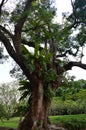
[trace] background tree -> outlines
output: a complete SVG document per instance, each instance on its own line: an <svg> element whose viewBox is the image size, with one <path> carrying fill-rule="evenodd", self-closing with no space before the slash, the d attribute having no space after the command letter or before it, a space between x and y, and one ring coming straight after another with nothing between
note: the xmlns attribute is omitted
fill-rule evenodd
<svg viewBox="0 0 86 130"><path fill-rule="evenodd" d="M6 111L4 106L1 102L0 104L0 119L2 122L5 117L6 119Z"/></svg>
<svg viewBox="0 0 86 130"><path fill-rule="evenodd" d="M4 83L0 85L0 99L1 105L2 103L4 107L6 112L4 113L6 113L5 116L8 120L12 115L14 112L14 108L16 107L18 100L20 96L18 90L17 92L18 87L18 83L16 82L17 83L12 82L14 83Z"/></svg>
<svg viewBox="0 0 86 130"><path fill-rule="evenodd" d="M82 114L86 113L86 102L85 104L86 100L85 98L86 94L86 88L82 87L85 86L86 82L85 80L80 80L76 81L69 81L65 83L64 81L62 84L55 92L56 95L53 98L51 104L52 104L50 108L50 115L59 115L74 114L78 114L82 113L80 114L84 113Z"/></svg>
<svg viewBox="0 0 86 130"><path fill-rule="evenodd" d="M68 55L73 55L74 57L81 56L82 59L82 52L80 52L79 47L82 47L85 43L85 39L84 37L85 33L85 29L83 32L82 28L85 28L85 22L82 20L83 18L82 14L78 19L80 20L77 20L77 15L76 17L78 3L80 3L80 1L78 0L77 2L77 0L73 2L71 1L73 9L73 10L72 14L68 17L67 17L65 22L61 25L59 24L53 23L53 19L55 15L55 8L52 7L49 0L45 1L41 0L40 1L28 0L24 0L23 2L19 1L19 2L14 10L9 12L5 12L4 16L1 12L1 17L3 17L0 22L0 41L3 43L9 54L15 61L19 66L30 83L31 85L32 92L30 100L31 104L26 115L24 119L19 125L18 130L34 130L38 129L38 130L42 129L46 130L51 128L48 124L48 111L51 103L50 98L52 94L52 90L56 90L58 88L62 81L64 72L70 69L74 66L77 66L86 69L86 65L80 62L70 61ZM76 28L80 28L81 32L80 30L75 36L72 35ZM82 6L83 8L79 8L79 12L81 13L83 9L84 8L86 9L85 3L84 2ZM28 46L33 48L33 52L31 52L28 48ZM12 28L10 32L9 30L9 24ZM82 39L83 41L81 45L81 43ZM79 7L81 7L80 4L79 5ZM85 12L84 15L86 15Z"/></svg>

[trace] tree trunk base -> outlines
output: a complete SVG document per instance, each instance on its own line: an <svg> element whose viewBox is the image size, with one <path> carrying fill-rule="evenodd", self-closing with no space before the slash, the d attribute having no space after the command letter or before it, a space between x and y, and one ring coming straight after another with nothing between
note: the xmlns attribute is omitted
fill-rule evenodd
<svg viewBox="0 0 86 130"><path fill-rule="evenodd" d="M61 126L57 126L57 125L52 124L49 126L49 130L67 130Z"/></svg>
<svg viewBox="0 0 86 130"><path fill-rule="evenodd" d="M20 127L17 130L68 130L64 128L64 126L61 125L61 126L55 124L47 124L42 126L38 126L36 125L36 126L33 125L33 126L30 124L30 122L26 126L24 123L23 125L20 125ZM20 124L22 124L21 122ZM23 126L24 125L24 126Z"/></svg>

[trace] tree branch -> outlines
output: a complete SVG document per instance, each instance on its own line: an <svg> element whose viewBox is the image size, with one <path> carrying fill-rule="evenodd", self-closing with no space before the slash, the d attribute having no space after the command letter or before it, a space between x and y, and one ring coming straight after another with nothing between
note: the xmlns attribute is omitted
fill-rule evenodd
<svg viewBox="0 0 86 130"><path fill-rule="evenodd" d="M36 48L35 47L35 43L30 41L31 42L29 42L24 39L22 39L22 44L27 45L30 47ZM43 50L43 47L39 47L39 51Z"/></svg>
<svg viewBox="0 0 86 130"><path fill-rule="evenodd" d="M3 5L9 0L4 1L6 0L2 0L0 4L0 18L2 13L2 9Z"/></svg>
<svg viewBox="0 0 86 130"><path fill-rule="evenodd" d="M62 67L58 65L60 64L56 63L55 63L57 74L60 75L65 72L72 69L72 67L76 67L74 66L79 67L86 70L86 64L84 64L80 62L74 62L72 61L68 63Z"/></svg>
<svg viewBox="0 0 86 130"><path fill-rule="evenodd" d="M9 40L4 34L5 33L2 33L1 29L0 32L0 37L1 43L2 41L7 50L11 57L13 53L14 55L15 52L12 46L11 45L10 41Z"/></svg>
<svg viewBox="0 0 86 130"><path fill-rule="evenodd" d="M80 62L74 62L72 61L70 62L64 66L65 70L68 71L66 70L71 70L73 68L71 67L77 66L75 67L79 67L86 70L86 64L84 64Z"/></svg>
<svg viewBox="0 0 86 130"><path fill-rule="evenodd" d="M32 2L32 0L27 0L25 6L23 13L22 13L20 18L17 23L15 27L15 31L21 31L22 28L24 23L26 20L28 16L28 12L30 8L30 6Z"/></svg>
<svg viewBox="0 0 86 130"><path fill-rule="evenodd" d="M65 57L67 53L68 54L71 55L76 56L79 50L77 47L75 54L74 51L73 53L71 49L65 51L64 53L56 55L56 58L61 57Z"/></svg>
<svg viewBox="0 0 86 130"><path fill-rule="evenodd" d="M25 6L24 10L20 17L20 18L15 26L15 30L14 33L15 31L14 39L14 43L13 41L15 49L17 53L20 53L21 51L21 47L20 46L21 42L21 38L22 28L28 16L28 12L30 8L32 1L33 0L27 0Z"/></svg>
<svg viewBox="0 0 86 130"><path fill-rule="evenodd" d="M23 61L26 60L21 56L23 55L20 55L17 53L16 52L11 45L10 41L9 40L1 31L0 29L0 41L3 42L4 45L6 49L9 54L20 67L23 71L25 75L26 75L29 80L30 78L30 74L29 70Z"/></svg>
<svg viewBox="0 0 86 130"><path fill-rule="evenodd" d="M0 29L5 33L7 33L10 37L11 38L13 39L13 34L9 32L6 28L0 25Z"/></svg>
<svg viewBox="0 0 86 130"><path fill-rule="evenodd" d="M56 58L61 57L67 56L65 55L68 53L70 53L70 50L66 50L64 53L56 55Z"/></svg>

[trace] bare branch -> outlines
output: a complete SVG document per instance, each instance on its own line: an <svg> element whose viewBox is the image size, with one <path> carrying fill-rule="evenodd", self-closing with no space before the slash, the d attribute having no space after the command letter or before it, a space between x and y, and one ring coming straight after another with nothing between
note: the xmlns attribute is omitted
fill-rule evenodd
<svg viewBox="0 0 86 130"><path fill-rule="evenodd" d="M0 32L0 41L3 43L7 50L11 57L13 52L14 54L15 52L12 46L11 45L10 41L9 40L4 34L5 33L2 33L1 29Z"/></svg>
<svg viewBox="0 0 86 130"><path fill-rule="evenodd" d="M60 75L65 72L72 69L72 67L76 67L74 66L79 67L86 70L86 64L84 64L80 62L74 62L72 61L66 64L62 67L56 62L55 63L57 74L61 74Z"/></svg>
<svg viewBox="0 0 86 130"><path fill-rule="evenodd" d="M12 38L13 40L13 34L9 32L6 28L0 25L0 29L5 33L9 35L11 39Z"/></svg>
<svg viewBox="0 0 86 130"><path fill-rule="evenodd" d="M30 41L29 42L24 39L22 39L22 44L27 45L30 47L36 48L35 47L35 43ZM39 47L39 51L43 50L43 47Z"/></svg>
<svg viewBox="0 0 86 130"><path fill-rule="evenodd" d="M86 70L86 64L84 64L80 62L70 62L64 66L65 70L68 71L66 70L71 70L73 68L71 67L77 66L75 67L79 67Z"/></svg>
<svg viewBox="0 0 86 130"><path fill-rule="evenodd" d="M0 17L2 13L2 9L3 5L9 0L4 1L6 0L2 0L0 4Z"/></svg>
<svg viewBox="0 0 86 130"><path fill-rule="evenodd" d="M70 49L65 51L64 53L56 55L56 58L61 57L65 57L67 53L68 54L71 55L76 56L79 50L80 49L76 48L76 52L75 53L71 51L73 50Z"/></svg>
<svg viewBox="0 0 86 130"><path fill-rule="evenodd" d="M66 50L64 53L56 55L56 58L61 57L67 56L65 55L68 53L70 53L70 50Z"/></svg>
<svg viewBox="0 0 86 130"><path fill-rule="evenodd" d="M0 5L0 18L2 13L2 8L4 4L4 0L2 0L1 4Z"/></svg>
<svg viewBox="0 0 86 130"><path fill-rule="evenodd" d="M4 1L4 4L7 3L8 0L5 1L5 0Z"/></svg>

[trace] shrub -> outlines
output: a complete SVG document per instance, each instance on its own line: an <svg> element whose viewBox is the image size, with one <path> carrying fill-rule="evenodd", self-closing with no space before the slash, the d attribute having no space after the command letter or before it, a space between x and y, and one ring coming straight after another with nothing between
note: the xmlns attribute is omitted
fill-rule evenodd
<svg viewBox="0 0 86 130"><path fill-rule="evenodd" d="M64 101L60 99L62 98L58 97L60 98L56 97L54 97L52 101L49 113L51 115L65 115L69 114L67 115L72 114L83 114L81 113L85 114L86 112L86 102L83 100L84 101L80 100L74 101L70 99L69 101L68 99Z"/></svg>
<svg viewBox="0 0 86 130"><path fill-rule="evenodd" d="M0 119L2 122L3 118L7 117L6 116L6 112L4 107L1 103L0 106Z"/></svg>
<svg viewBox="0 0 86 130"><path fill-rule="evenodd" d="M85 130L86 126L86 120L75 119L71 119L70 121L64 123L68 130Z"/></svg>

